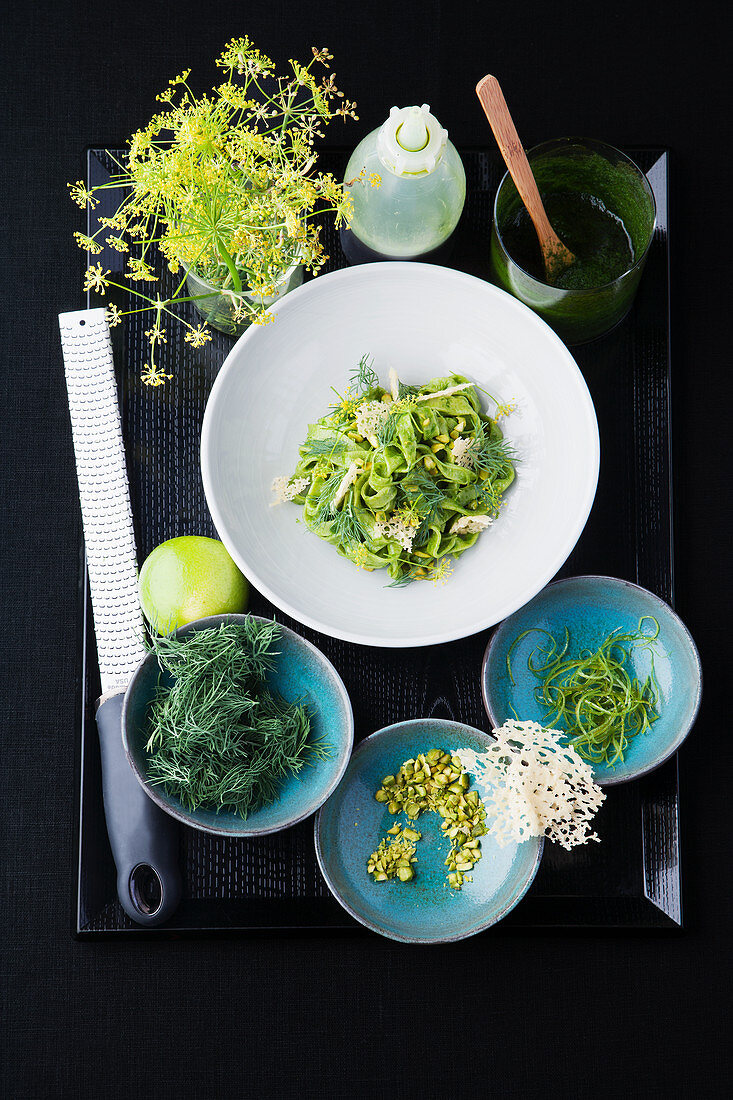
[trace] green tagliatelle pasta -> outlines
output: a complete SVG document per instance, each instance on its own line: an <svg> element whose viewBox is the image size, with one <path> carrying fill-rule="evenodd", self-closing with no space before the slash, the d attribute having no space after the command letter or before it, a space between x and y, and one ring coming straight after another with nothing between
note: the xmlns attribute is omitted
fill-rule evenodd
<svg viewBox="0 0 733 1100"><path fill-rule="evenodd" d="M395 586L421 579L443 579L451 570L450 562L472 546L497 514L505 491L515 477L511 451L494 419L482 413L475 386L460 375L435 378L419 387L404 386L391 370L389 391L384 389L365 356L352 378L349 388L327 414L309 427L295 472L289 479L279 478L275 485L282 497L303 506L306 525L354 563L368 570L386 568Z"/></svg>

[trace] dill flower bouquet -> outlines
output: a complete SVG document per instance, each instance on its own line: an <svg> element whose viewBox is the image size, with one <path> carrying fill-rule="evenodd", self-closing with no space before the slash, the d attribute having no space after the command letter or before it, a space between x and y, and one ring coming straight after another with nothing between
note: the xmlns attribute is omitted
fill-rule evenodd
<svg viewBox="0 0 733 1100"><path fill-rule="evenodd" d="M158 99L165 108L130 139L126 161L109 183L88 190L83 181L69 185L72 199L83 209L98 206L97 191L118 188L124 195L113 217L98 216L96 231L75 234L78 244L93 257L107 247L128 255L122 284L100 263L89 262L83 288L103 295L112 286L131 292L130 310L109 305L109 324L118 324L125 314L152 310L155 318L146 333L151 351L142 376L146 384L158 386L167 378L156 359L157 348L167 340L166 322L173 317L186 327L185 340L199 347L212 337L206 324L192 324L185 316L188 301L215 327L235 334L250 322L263 323L273 319L266 306L289 287L293 274L305 268L315 274L326 260L315 218L324 211L335 215L336 225L349 224L352 201L332 175L315 171L314 139L323 136L323 126L336 116L357 118L354 107L336 87L334 74L317 78L312 70L319 65L327 68L333 56L325 49L315 50L307 66L291 60L289 75L275 77L275 65L244 37L230 41L216 61L225 79L209 93L197 97L188 85L189 70L174 78ZM175 292L163 299L152 285L160 280L153 267L160 255L175 278Z"/></svg>

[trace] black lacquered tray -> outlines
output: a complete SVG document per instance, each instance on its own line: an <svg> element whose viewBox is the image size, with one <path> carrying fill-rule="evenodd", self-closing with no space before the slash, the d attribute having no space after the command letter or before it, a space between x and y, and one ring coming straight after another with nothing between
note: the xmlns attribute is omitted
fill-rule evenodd
<svg viewBox="0 0 733 1100"><path fill-rule="evenodd" d="M636 303L629 317L608 337L573 350L595 401L601 436L601 472L597 496L587 527L560 575L607 574L635 581L673 602L673 552L671 503L668 188L668 154L660 148L628 150L648 175L657 200L658 226ZM80 571L79 856L76 931L81 938L124 934L147 935L300 929L362 929L333 900L319 872L314 851L312 819L283 833L259 839L229 840L182 828L179 858L184 877L183 901L173 919L161 929L140 929L123 912L116 899L115 873L104 822L99 755L93 708L99 689L93 629L82 553ZM647 778L611 789L596 822L602 842L567 852L547 843L540 870L528 895L490 935L509 927L673 928L682 926L677 762L675 757ZM140 561L161 541L182 534L216 535L205 501L199 469L199 433L208 391L233 341L219 334L204 349L192 349L173 325L161 353L161 366L174 375L164 388L153 390L140 384L150 317L142 313L113 330L133 513ZM331 659L342 676L353 701L357 740L389 723L417 716L453 718L488 730L478 683L488 632L442 646L409 650L380 650L331 639L288 619L254 591L250 610L274 616L314 642ZM502 170L498 156L484 151L463 151L469 189L465 210L446 263L486 279L492 201ZM89 150L88 173L92 183L106 182L115 167L109 151ZM324 226L329 271L345 264L336 232ZM331 151L322 155L323 166L340 175L347 156ZM119 271L124 258L110 251L99 257L104 267Z"/></svg>

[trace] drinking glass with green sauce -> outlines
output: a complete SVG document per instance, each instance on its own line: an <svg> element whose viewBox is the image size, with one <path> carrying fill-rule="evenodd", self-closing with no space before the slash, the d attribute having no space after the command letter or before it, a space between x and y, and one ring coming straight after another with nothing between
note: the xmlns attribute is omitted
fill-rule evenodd
<svg viewBox="0 0 733 1100"><path fill-rule="evenodd" d="M576 259L551 284L547 277L536 232L508 171L502 179L495 199L491 241L491 266L493 281L537 312L567 344L584 343L608 332L622 320L631 308L654 232L656 217L655 197L645 175L632 160L613 146L587 139L564 138L547 141L527 153L551 226Z"/></svg>

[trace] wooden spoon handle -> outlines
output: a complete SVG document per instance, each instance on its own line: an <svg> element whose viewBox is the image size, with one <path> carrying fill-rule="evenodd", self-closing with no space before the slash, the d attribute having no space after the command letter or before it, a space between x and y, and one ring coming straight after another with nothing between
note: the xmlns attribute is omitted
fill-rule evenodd
<svg viewBox="0 0 733 1100"><path fill-rule="evenodd" d="M549 252L556 253L567 250L555 233L546 214L536 182L512 119L498 80L492 75L487 75L475 86L477 94L518 192L534 223L544 255Z"/></svg>

